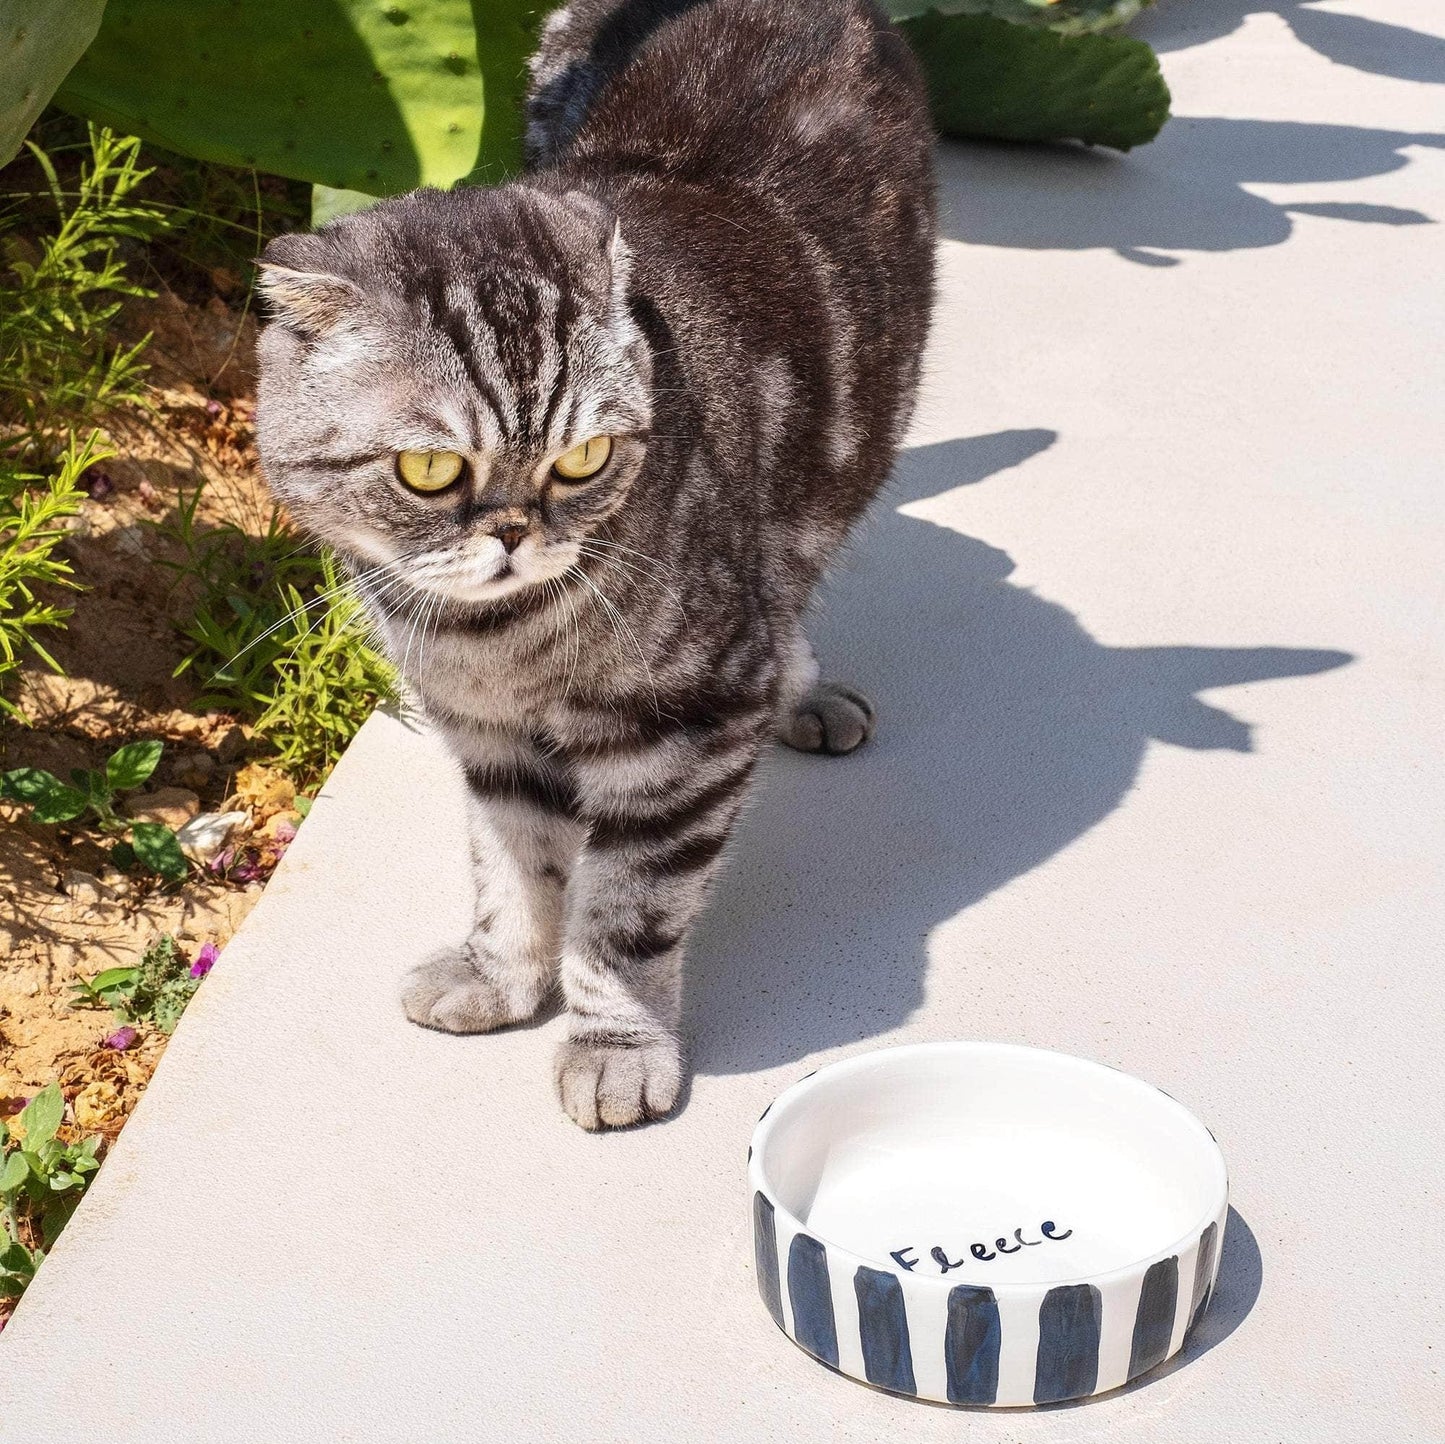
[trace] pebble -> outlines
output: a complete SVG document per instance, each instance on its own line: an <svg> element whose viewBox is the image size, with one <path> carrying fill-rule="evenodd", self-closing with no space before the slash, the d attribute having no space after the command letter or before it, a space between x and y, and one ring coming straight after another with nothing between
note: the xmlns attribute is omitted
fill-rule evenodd
<svg viewBox="0 0 1445 1444"><path fill-rule="evenodd" d="M101 875L100 880L103 886L107 888L118 898L125 898L134 891L131 879L124 873L113 867L107 867Z"/></svg>
<svg viewBox="0 0 1445 1444"><path fill-rule="evenodd" d="M183 786L198 791L206 786L215 772L216 762L208 752L198 750L182 754L173 767L172 774L177 782Z"/></svg>
<svg viewBox="0 0 1445 1444"><path fill-rule="evenodd" d="M66 873L62 886L66 895L77 903L84 905L93 905L114 899L115 893L95 875L78 869L72 869Z"/></svg>
<svg viewBox="0 0 1445 1444"><path fill-rule="evenodd" d="M236 831L249 822L249 815L244 810L224 813L203 813L189 820L177 833L177 839L183 852L196 863L204 865L221 852Z"/></svg>
<svg viewBox="0 0 1445 1444"><path fill-rule="evenodd" d="M179 787L165 787L133 797L126 802L125 809L129 816L138 821L156 822L177 831L200 812L200 798L195 792Z"/></svg>
<svg viewBox="0 0 1445 1444"><path fill-rule="evenodd" d="M178 713L172 718L169 730L183 737L204 739L211 727L211 721L206 717L188 713Z"/></svg>
<svg viewBox="0 0 1445 1444"><path fill-rule="evenodd" d="M234 724L226 731L215 746L216 755L223 765L229 765L239 760L244 753L250 740L250 731L241 724Z"/></svg>

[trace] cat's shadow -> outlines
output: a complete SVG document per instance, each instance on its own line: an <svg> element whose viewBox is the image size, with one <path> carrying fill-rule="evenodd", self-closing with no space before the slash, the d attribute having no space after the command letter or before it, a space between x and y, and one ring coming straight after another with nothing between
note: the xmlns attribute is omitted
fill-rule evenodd
<svg viewBox="0 0 1445 1444"><path fill-rule="evenodd" d="M1049 430L1022 430L952 441L907 452L838 577L826 588L822 623L812 628L826 671L859 683L880 705L879 734L848 759L807 758L778 749L736 838L730 863L689 950L686 1030L699 1074L761 1070L893 1030L908 1019L923 1000L929 934L934 928L1054 855L1108 815L1131 788L1150 740L1196 749L1251 750L1248 722L1197 698L1198 691L1263 679L1309 676L1349 662L1347 652L1283 648L1109 647L1095 640L1065 608L1009 581L1014 563L995 547L894 509L1016 466L1054 441Z"/></svg>

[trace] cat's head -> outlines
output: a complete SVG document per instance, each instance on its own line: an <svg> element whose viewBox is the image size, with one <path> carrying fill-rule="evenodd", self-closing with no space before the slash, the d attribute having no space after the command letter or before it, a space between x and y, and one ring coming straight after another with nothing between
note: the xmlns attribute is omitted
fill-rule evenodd
<svg viewBox="0 0 1445 1444"><path fill-rule="evenodd" d="M272 241L262 257L260 286L271 318L261 337L257 435L268 481L299 523L359 568L388 564L377 576L461 602L487 601L565 573L592 532L623 504L642 463L651 416L650 355L627 308L628 251L609 210L586 195L514 186L499 190L419 191L331 223L312 235L287 235Z"/></svg>

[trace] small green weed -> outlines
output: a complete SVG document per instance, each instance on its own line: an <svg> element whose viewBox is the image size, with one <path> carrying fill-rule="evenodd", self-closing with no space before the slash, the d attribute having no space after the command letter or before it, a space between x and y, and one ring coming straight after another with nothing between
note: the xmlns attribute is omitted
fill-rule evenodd
<svg viewBox="0 0 1445 1444"><path fill-rule="evenodd" d="M56 1136L64 1117L64 1100L58 1085L52 1082L38 1092L9 1124L0 1120L0 1209L3 1213L4 1236L0 1241L0 1297L13 1299L23 1293L49 1248L73 1212L91 1176L98 1167L99 1137L89 1137L73 1145L61 1142Z"/></svg>
<svg viewBox="0 0 1445 1444"><path fill-rule="evenodd" d="M264 532L257 536L228 521L208 528L198 524L196 515L203 489L181 495L174 517L160 528L185 554L180 562L164 562L190 589L189 613L178 628L191 645L175 674L191 671L204 688L196 706L227 711L253 720L270 705L276 690L275 668L294 639L286 634L292 592L313 601L322 576L322 563L275 509Z"/></svg>
<svg viewBox="0 0 1445 1444"><path fill-rule="evenodd" d="M56 469L44 476L0 457L0 689L4 688L21 666L25 653L33 654L53 670L62 670L37 636L40 629L61 626L71 611L36 589L41 587L77 589L69 563L57 550L66 533L65 522L77 513L85 495L78 482L86 469L106 454L97 450L95 434L79 445L72 438ZM0 711L19 721L24 721L22 712L0 692Z"/></svg>
<svg viewBox="0 0 1445 1444"><path fill-rule="evenodd" d="M328 552L321 557L320 616L308 623L301 593L288 587L290 639L285 653L274 669L277 681L273 700L257 720L257 730L273 748L276 763L301 784L316 784L333 765L379 702L395 694L396 674L391 664L356 632L366 624L360 602L339 577L334 559Z"/></svg>
<svg viewBox="0 0 1445 1444"><path fill-rule="evenodd" d="M152 294L128 278L123 245L152 239L169 224L164 211L138 199L133 193L151 172L138 163L140 142L91 125L88 129L89 161L80 166L76 191L65 191L51 156L31 141L26 145L44 176L55 211L55 231L32 239L16 225L30 195L11 195L11 209L0 218L0 249L8 274L0 276L0 419L7 433L3 449L13 456L43 455L57 429L69 424L94 425L121 404L140 404L145 368L140 359L148 338L130 345L113 341L110 328L126 297Z"/></svg>
<svg viewBox="0 0 1445 1444"><path fill-rule="evenodd" d="M191 646L177 673L191 669L206 688L197 705L228 711L254 722L274 761L304 787L323 777L380 700L393 696L396 675L388 662L364 640L364 613L329 553L314 554L277 510L259 537L229 523L203 530L196 522L199 491L182 496L175 517L164 529L185 555L173 568L193 599L180 629Z"/></svg>
<svg viewBox="0 0 1445 1444"><path fill-rule="evenodd" d="M165 934L145 952L137 965L112 968L75 984L72 1006L109 1006L120 1023L151 1025L169 1036L174 1030L183 1011L209 971L217 952L214 945L204 945L194 964L185 956L171 935Z"/></svg>
<svg viewBox="0 0 1445 1444"><path fill-rule="evenodd" d="M29 805L33 820L48 824L69 822L90 814L99 830L113 835L130 831L130 842L118 841L111 847L111 861L124 870L138 862L169 880L181 880L189 871L174 831L160 823L130 822L115 812L119 794L137 789L151 776L162 755L164 743L146 740L121 747L107 761L103 770L73 769L69 785L42 768L19 768L0 774L0 798Z"/></svg>

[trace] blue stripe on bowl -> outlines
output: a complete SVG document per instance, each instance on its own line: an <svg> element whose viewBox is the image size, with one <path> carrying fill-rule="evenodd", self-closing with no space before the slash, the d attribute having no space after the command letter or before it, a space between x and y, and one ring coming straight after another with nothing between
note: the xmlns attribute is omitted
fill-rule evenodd
<svg viewBox="0 0 1445 1444"><path fill-rule="evenodd" d="M1086 1396L1094 1391L1097 1381L1102 1312L1102 1296L1098 1287L1087 1284L1059 1286L1049 1291L1041 1305L1034 1396L1035 1403L1051 1403Z"/></svg>
<svg viewBox="0 0 1445 1444"><path fill-rule="evenodd" d="M791 1241L788 1264L788 1288L793 1317L793 1334L797 1342L816 1357L834 1367L838 1364L837 1336L825 1248L821 1242L800 1232Z"/></svg>
<svg viewBox="0 0 1445 1444"><path fill-rule="evenodd" d="M1191 1303L1191 1313L1189 1326L1191 1330L1197 1326L1208 1304L1214 1267L1218 1232L1216 1223L1212 1222L1206 1226L1201 1236L1196 1262Z"/></svg>
<svg viewBox="0 0 1445 1444"><path fill-rule="evenodd" d="M756 1275L760 1294L771 1316L779 1329L784 1327L777 1251L774 1207L760 1191L754 1193L754 1234Z"/></svg>
<svg viewBox="0 0 1445 1444"><path fill-rule="evenodd" d="M1133 1378L1158 1364L1168 1353L1175 1319L1178 1291L1178 1257L1173 1256L1151 1264L1144 1277L1134 1326L1128 1377Z"/></svg>
<svg viewBox="0 0 1445 1444"><path fill-rule="evenodd" d="M992 1289L983 1286L957 1285L948 1296L945 1348L948 1399L953 1403L984 1405L992 1404L996 1400L1001 1336L998 1306Z"/></svg>
<svg viewBox="0 0 1445 1444"><path fill-rule="evenodd" d="M895 1275L861 1265L855 1274L854 1285L858 1305L860 1335L866 1378L875 1385L902 1393L916 1393L909 1333L902 1287Z"/></svg>

